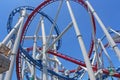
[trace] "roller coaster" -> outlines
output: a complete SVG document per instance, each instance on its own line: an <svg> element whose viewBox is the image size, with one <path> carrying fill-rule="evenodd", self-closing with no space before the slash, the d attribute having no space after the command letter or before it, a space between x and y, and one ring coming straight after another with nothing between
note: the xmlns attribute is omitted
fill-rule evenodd
<svg viewBox="0 0 120 80"><path fill-rule="evenodd" d="M8 33L4 39L0 43L0 80L12 80L13 73L13 69L16 68L16 72L17 80L120 80L120 45L119 47L120 39L120 32L119 30L115 30L111 27L107 28L98 15L88 0L42 0L44 1L37 6L38 7L26 6L21 6L16 8L12 10L9 16L7 23L7 29ZM79 11L81 8L86 10L86 12L85 12L89 17L89 21L90 31L88 32L80 27L82 23L86 24L87 24L87 20L86 23L82 22L85 21L79 17L76 17L79 15L80 11ZM97 29L99 28L104 33L99 33ZM88 40L84 39L86 34ZM71 52L71 48L70 47L75 51ZM66 43L70 45L65 45ZM69 51L70 53L65 53ZM79 46L79 48L75 47ZM63 50L66 49L67 51ZM87 47L86 45L87 42Z"/></svg>

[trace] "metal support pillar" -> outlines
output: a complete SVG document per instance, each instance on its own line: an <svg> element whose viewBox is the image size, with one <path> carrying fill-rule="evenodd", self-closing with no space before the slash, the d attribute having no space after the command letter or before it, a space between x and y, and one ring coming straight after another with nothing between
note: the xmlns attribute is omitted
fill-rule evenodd
<svg viewBox="0 0 120 80"><path fill-rule="evenodd" d="M57 12L55 17L54 20L53 24L52 24L50 32L49 37L47 40L47 45L49 45L50 40L52 36L52 34L54 30L55 25L57 21L58 17L59 14L63 3L63 0L61 0L60 4L59 4Z"/></svg>
<svg viewBox="0 0 120 80"><path fill-rule="evenodd" d="M41 25L41 20L40 18L40 22L39 22L34 34L34 40L33 47L33 51L32 56L34 60L36 58L36 54L37 46L38 35ZM31 71L31 77L33 77L33 79L36 79L36 76L35 65L32 65L32 71L31 69L32 73Z"/></svg>
<svg viewBox="0 0 120 80"><path fill-rule="evenodd" d="M43 55L42 60L43 68L42 79L44 80L48 80L48 76L47 67L47 61L46 48L46 37L44 25L44 21L42 17L41 23L42 35L43 45L43 49L42 53Z"/></svg>
<svg viewBox="0 0 120 80"><path fill-rule="evenodd" d="M36 52L36 48L37 42L37 37L38 36L34 35L34 40L33 47L33 51L32 56L34 60L35 58L36 54L35 56ZM36 74L35 71L35 65L30 66L32 67L31 70L32 68L31 72L32 70L31 74L31 78L34 79L35 79L36 76L34 75Z"/></svg>
<svg viewBox="0 0 120 80"><path fill-rule="evenodd" d="M94 42L94 49L96 56L97 67L98 71L101 67L99 58L98 49L98 43L96 37L96 35L94 29L94 23L92 19L93 16L90 12L89 10L91 20L92 26L92 38ZM101 80L101 74L100 74L96 77L99 78Z"/></svg>
<svg viewBox="0 0 120 80"><path fill-rule="evenodd" d="M7 43L18 30L20 24L23 19L22 16L18 21L17 23L7 36L5 38L2 42L2 44L6 45Z"/></svg>
<svg viewBox="0 0 120 80"><path fill-rule="evenodd" d="M10 54L12 54L11 58L11 62L10 66L9 71L6 72L6 75L4 80L11 80L12 78L12 77L14 66L16 59L16 55L18 51L20 43L20 40L22 32L24 19L26 15L26 10L23 10L22 13L21 18L22 18L19 29L17 34L13 48L12 53Z"/></svg>
<svg viewBox="0 0 120 80"><path fill-rule="evenodd" d="M120 51L116 44L108 32L105 26L102 21L97 14L91 5L88 1L88 0L85 1L85 2L87 5L90 11L94 16L100 25L100 26L102 29L107 38L109 43L110 43L111 47L113 48L119 59L120 61Z"/></svg>
<svg viewBox="0 0 120 80"><path fill-rule="evenodd" d="M61 33L51 44L51 45L48 46L46 50L46 53L51 47L55 46L54 45L63 35L64 34L73 26L73 23L71 21L68 25Z"/></svg>
<svg viewBox="0 0 120 80"><path fill-rule="evenodd" d="M95 77L95 76L92 69L89 58L88 57L86 49L84 43L82 39L82 36L80 32L77 24L72 10L70 5L69 0L66 0L66 1L70 15L73 22L74 28L76 32L77 37L81 48L82 52L85 62L87 69L90 79L91 80L96 80Z"/></svg>
<svg viewBox="0 0 120 80"><path fill-rule="evenodd" d="M58 72L58 63L56 62L54 62L54 70L57 74ZM56 44L54 44L53 48L55 52L56 52L57 48L56 50ZM53 56L54 60L56 60L57 62L57 59L58 61L57 56ZM54 76L53 75L53 80L58 80L58 78ZM54 37L53 39L55 42L56 37ZM56 53L56 54L57 54L58 53Z"/></svg>
<svg viewBox="0 0 120 80"><path fill-rule="evenodd" d="M114 67L111 59L104 46L101 40L99 39L98 38L98 43L99 43L106 56L109 62L111 67Z"/></svg>

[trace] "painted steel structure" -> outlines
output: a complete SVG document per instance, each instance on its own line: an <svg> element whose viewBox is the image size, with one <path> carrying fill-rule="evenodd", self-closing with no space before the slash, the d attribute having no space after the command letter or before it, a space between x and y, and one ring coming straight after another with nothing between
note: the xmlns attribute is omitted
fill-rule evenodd
<svg viewBox="0 0 120 80"><path fill-rule="evenodd" d="M120 41L120 35L119 31L113 30L112 28L108 29L106 27L91 5L88 0L44 0L38 7L34 8L29 6L22 6L17 8L12 11L9 17L7 25L8 35L3 40L0 45L0 61L5 60L5 64L1 64L3 62L0 62L1 65L0 68L0 73L4 73L0 75L0 79L3 80L12 80L13 71L15 63L16 63L16 69L17 79L20 80L80 80L84 79L89 80L106 80L113 77L117 79L120 79L120 71L119 67L114 66L114 63L113 63L108 51L107 50L108 47L111 47L114 51L115 52L119 60L120 58L120 51L117 45ZM83 39L83 35L82 35L78 26L77 21L75 17L74 12L71 5L72 1L78 3L84 7L90 16L92 25L92 38L91 40L89 52L87 53L86 47ZM81 52L83 56L83 60L80 60L69 56L59 52L59 50L61 46L61 42L63 35L69 31L71 27L73 27L77 37L79 46L80 46ZM64 4L65 4L71 19L71 21L60 33L58 25L57 24L58 17L62 8L63 3ZM59 5L54 19L50 18L48 12L47 14L41 11L45 8L48 6L53 3L57 3L58 1ZM64 67L64 63L63 63L58 59L61 58L77 65L77 68L72 70L68 70ZM101 29L104 33L105 36L101 39L96 37L96 20L99 24ZM18 13L20 14L19 18L14 27L12 27L13 17ZM104 65L104 61L102 57L103 53L106 56L108 61L110 65L108 69ZM31 32L28 31L31 26L35 26L35 24L33 23L36 18L38 21L37 26L37 27L32 28ZM47 22L48 23L53 26L45 28L46 27ZM102 44L105 38L107 39L106 44ZM34 42L27 43L26 39L27 40L31 40ZM33 33L32 36L29 36L28 33ZM35 16L38 16L39 13L39 19ZM47 33L48 31L49 29L49 33Z"/></svg>

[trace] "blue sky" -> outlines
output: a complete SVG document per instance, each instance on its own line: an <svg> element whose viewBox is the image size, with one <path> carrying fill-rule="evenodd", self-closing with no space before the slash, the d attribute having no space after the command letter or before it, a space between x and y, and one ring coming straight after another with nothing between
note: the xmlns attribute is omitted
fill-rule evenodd
<svg viewBox="0 0 120 80"><path fill-rule="evenodd" d="M107 28L110 27L116 30L119 30L120 28L120 0L114 0L116 1L110 0L89 0L89 1L92 5L95 10L98 14L99 16L102 20L104 24L105 24ZM0 3L0 11L1 9L0 16L0 41L2 41L7 34L7 31L6 27L8 18L11 11L15 8L20 6L24 6L26 5L35 7L39 5L43 0L13 0L9 1L5 0L1 0ZM73 3L72 6L74 9L76 20L78 21L78 25L80 25L84 27L79 27L81 32L84 36L83 40L84 40L87 50L89 50L90 41L91 35L91 27L86 27L91 25L89 20L89 16L85 10L79 5L75 3ZM72 28L70 31L63 36L62 45L61 49L59 51L68 55L72 56L76 58L84 60L83 59L82 54L77 53L80 51L81 52L79 49L79 46L75 38L75 33ZM60 13L59 20L57 22L58 26L60 26L60 30L61 32L66 25L71 21L69 15L70 14L62 15L66 12L68 12L65 3L62 8L61 15ZM57 9L52 7L55 5L58 5L53 3L53 4L48 6L41 10L43 11L53 18L55 14L54 9ZM101 29L97 23L97 37L102 37L103 33ZM76 65L73 65L71 68L69 65L65 65L66 68L72 69L76 67ZM63 63L65 62L63 59ZM68 39L64 38L67 37ZM73 42L75 43L72 43ZM113 60L114 62L114 59Z"/></svg>

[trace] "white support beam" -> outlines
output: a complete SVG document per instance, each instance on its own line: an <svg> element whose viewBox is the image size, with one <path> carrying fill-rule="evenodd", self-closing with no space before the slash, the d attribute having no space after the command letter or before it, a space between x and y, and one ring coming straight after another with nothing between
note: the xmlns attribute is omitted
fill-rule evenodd
<svg viewBox="0 0 120 80"><path fill-rule="evenodd" d="M53 57L56 62L54 62L53 66L54 64L54 70L57 74L58 73L58 69L59 65L57 61L59 61L57 57L58 56L53 56ZM54 51L56 52L57 48L56 49L56 44L54 44L53 47ZM57 80L59 79L55 76L52 76L53 80ZM56 38L52 39L55 41ZM58 53L56 53L56 54L57 54Z"/></svg>
<svg viewBox="0 0 120 80"><path fill-rule="evenodd" d="M63 0L61 0L60 4L59 4L57 12L55 16L54 21L51 27L49 36L47 40L47 45L49 45L50 40L52 36L52 34L54 30L56 22L58 18L58 16L60 12L63 2Z"/></svg>
<svg viewBox="0 0 120 80"><path fill-rule="evenodd" d="M91 80L96 80L95 77L95 76L92 69L89 58L88 57L86 49L83 41L82 36L80 32L76 21L71 7L69 1L70 0L66 0L67 6L72 20L76 34L81 48L82 52L85 62L88 72L90 79Z"/></svg>
<svg viewBox="0 0 120 80"><path fill-rule="evenodd" d="M61 33L51 44L51 45L48 46L46 50L46 53L51 47L55 46L54 45L65 33L72 27L73 23L71 21L68 25Z"/></svg>
<svg viewBox="0 0 120 80"><path fill-rule="evenodd" d="M98 43L99 43L106 56L107 57L109 62L112 68L113 67L114 67L111 59L104 46L101 40L99 39L98 38Z"/></svg>
<svg viewBox="0 0 120 80"><path fill-rule="evenodd" d="M90 1L86 0L85 2L87 5L90 11L94 16L100 25L100 26L102 29L107 38L109 43L110 43L111 47L113 48L119 59L120 61L120 51L116 44L108 32L105 26L102 21L97 14L90 3L88 2Z"/></svg>
<svg viewBox="0 0 120 80"><path fill-rule="evenodd" d="M47 67L47 61L46 48L46 37L44 23L44 19L42 17L41 24L42 34L43 48L42 55L43 53L42 62L43 66L42 79L44 80L48 80L48 76Z"/></svg>
<svg viewBox="0 0 120 80"><path fill-rule="evenodd" d="M6 76L5 76L4 80L11 80L12 79L12 75L14 70L14 65L16 61L16 55L18 51L20 43L20 39L22 34L23 26L24 19L26 15L26 10L22 10L21 20L22 18L19 28L15 41L12 52L13 55L11 57L11 62L9 70L6 72Z"/></svg>
<svg viewBox="0 0 120 80"><path fill-rule="evenodd" d="M23 17L20 17L20 18L14 27L10 32L4 39L2 42L2 44L6 45L7 43L18 30L20 24L23 19Z"/></svg>
<svg viewBox="0 0 120 80"><path fill-rule="evenodd" d="M36 57L37 45L38 35L41 25L41 18L40 20L37 27L36 28L33 38L34 42L33 43L33 50L32 55L33 59L36 59ZM31 74L31 78L33 79L36 79L36 74L35 65L30 66L32 67L31 70L32 68L31 72L32 70Z"/></svg>

